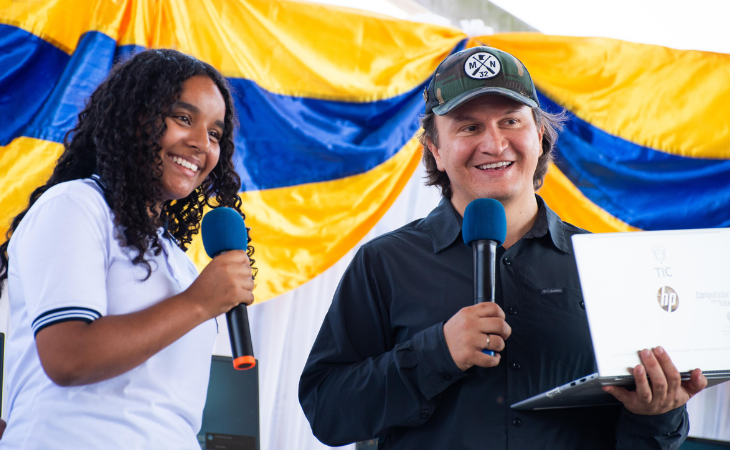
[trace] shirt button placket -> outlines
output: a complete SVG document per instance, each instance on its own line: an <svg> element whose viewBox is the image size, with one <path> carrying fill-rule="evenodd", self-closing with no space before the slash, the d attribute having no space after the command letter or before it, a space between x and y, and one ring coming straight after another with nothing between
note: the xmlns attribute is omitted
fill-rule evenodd
<svg viewBox="0 0 730 450"><path fill-rule="evenodd" d="M508 269L504 272L512 273L512 260L506 257L502 259L503 265ZM514 427L519 427L523 424L521 418L514 418L511 422ZM506 312L510 315L517 315L517 310L515 307L511 306L506 308ZM521 366L518 362L513 362L508 366L514 371L520 370ZM517 376L517 374L509 376L510 381L513 376ZM515 381L511 381L510 384Z"/></svg>

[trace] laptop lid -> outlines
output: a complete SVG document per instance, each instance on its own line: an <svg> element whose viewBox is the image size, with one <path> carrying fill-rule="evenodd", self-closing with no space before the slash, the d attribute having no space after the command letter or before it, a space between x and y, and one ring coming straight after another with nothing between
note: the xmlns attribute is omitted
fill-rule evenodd
<svg viewBox="0 0 730 450"><path fill-rule="evenodd" d="M601 378L629 375L628 369L641 363L638 354L641 349L663 346L680 372L688 372L698 367L708 374L714 372L730 372L730 230L726 229L693 230L573 235L573 245L599 374Z"/></svg>

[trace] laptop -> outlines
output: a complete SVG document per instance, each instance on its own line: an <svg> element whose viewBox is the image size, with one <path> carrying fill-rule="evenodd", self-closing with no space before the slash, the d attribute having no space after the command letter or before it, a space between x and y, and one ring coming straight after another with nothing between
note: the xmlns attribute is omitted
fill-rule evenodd
<svg viewBox="0 0 730 450"><path fill-rule="evenodd" d="M663 346L685 381L693 369L700 368L708 380L708 387L730 380L730 229L688 230L574 235L572 240L598 372L590 374L510 406L514 409L532 410L601 405L618 403L613 396L602 391L601 387L608 385L623 385L633 390L634 380L628 370L641 363L638 352L645 348Z"/></svg>

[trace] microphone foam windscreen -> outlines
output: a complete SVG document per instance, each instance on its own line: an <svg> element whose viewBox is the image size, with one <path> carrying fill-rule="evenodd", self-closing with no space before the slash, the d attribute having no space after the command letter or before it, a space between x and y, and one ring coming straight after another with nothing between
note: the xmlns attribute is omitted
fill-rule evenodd
<svg viewBox="0 0 730 450"><path fill-rule="evenodd" d="M462 229L462 234L464 242L468 245L477 240L489 240L496 241L499 246L505 241L507 227L504 207L499 201L492 199L487 198L474 200L467 205L464 213Z"/></svg>
<svg viewBox="0 0 730 450"><path fill-rule="evenodd" d="M243 219L237 211L231 208L223 207L219 207L209 212L204 216L201 226L202 239L206 253L212 258L219 253L223 251L236 250L246 250L248 245L247 232Z"/></svg>

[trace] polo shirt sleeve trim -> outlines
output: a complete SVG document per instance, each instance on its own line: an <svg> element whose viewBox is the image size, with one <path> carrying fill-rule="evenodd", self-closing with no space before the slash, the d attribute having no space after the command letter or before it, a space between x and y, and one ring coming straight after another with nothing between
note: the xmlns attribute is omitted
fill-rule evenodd
<svg viewBox="0 0 730 450"><path fill-rule="evenodd" d="M47 327L58 323L70 321L81 321L90 323L98 319L103 315L97 311L89 308L79 307L65 307L58 308L45 312L37 317L32 323L31 327L35 338L39 331Z"/></svg>
<svg viewBox="0 0 730 450"><path fill-rule="evenodd" d="M27 213L10 242L13 252L12 272L19 281L16 294L23 302L27 316L26 329L33 337L43 328L61 321L76 320L93 321L107 313L107 272L113 259L111 251L117 244L113 234L113 223L112 214L96 186L89 181L76 180L57 185L45 192Z"/></svg>

